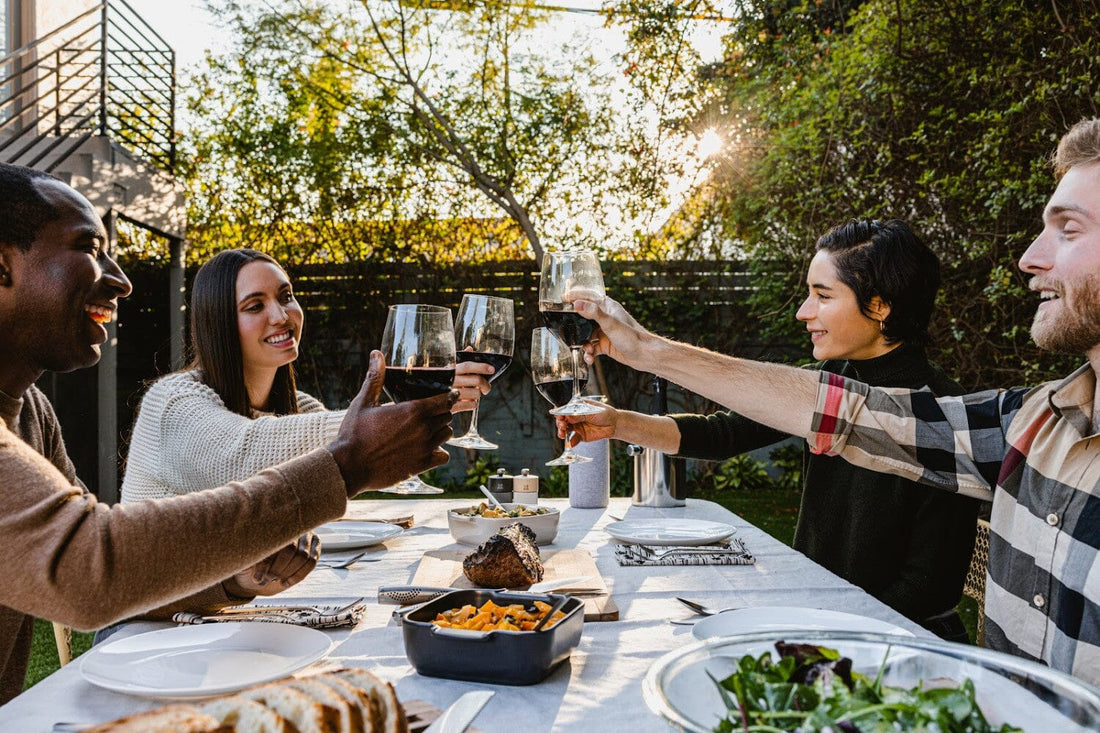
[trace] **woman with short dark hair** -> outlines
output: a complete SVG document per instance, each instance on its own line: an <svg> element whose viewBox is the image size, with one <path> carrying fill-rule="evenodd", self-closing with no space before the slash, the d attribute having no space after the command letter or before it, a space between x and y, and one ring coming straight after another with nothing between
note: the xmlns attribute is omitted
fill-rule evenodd
<svg viewBox="0 0 1100 733"><path fill-rule="evenodd" d="M973 547L978 502L959 495L932 491L904 479L859 468L838 457L815 455L803 446L803 491L794 544L797 550L943 637L967 642L966 633L954 609L959 600ZM938 259L904 222L861 220L839 225L820 237L806 277L808 293L796 316L809 330L816 362L811 368L833 372L877 386L927 388L937 395L961 394L964 390L929 361L922 349L940 280ZM612 437L689 458L723 460L790 437L729 411L706 415L652 416L609 408L599 415L569 419L569 428L586 440ZM559 418L559 434L564 434L568 426Z"/></svg>

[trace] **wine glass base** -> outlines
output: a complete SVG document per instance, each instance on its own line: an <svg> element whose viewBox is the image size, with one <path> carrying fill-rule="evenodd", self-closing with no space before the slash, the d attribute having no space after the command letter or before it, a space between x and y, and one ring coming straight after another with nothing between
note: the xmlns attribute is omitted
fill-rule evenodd
<svg viewBox="0 0 1100 733"><path fill-rule="evenodd" d="M563 453L562 455L550 461L546 462L546 466L554 466L578 464L592 461L593 458L574 453Z"/></svg>
<svg viewBox="0 0 1100 733"><path fill-rule="evenodd" d="M496 450L500 446L486 440L477 434L467 434L447 441L445 444L464 448L470 450Z"/></svg>
<svg viewBox="0 0 1100 733"><path fill-rule="evenodd" d="M602 408L582 400L571 401L562 406L550 410L549 413L553 415L593 415L603 412Z"/></svg>
<svg viewBox="0 0 1100 733"><path fill-rule="evenodd" d="M419 495L440 494L445 493L444 490L430 485L424 482L417 476L400 482L390 487L378 491L378 493L385 493L405 495Z"/></svg>

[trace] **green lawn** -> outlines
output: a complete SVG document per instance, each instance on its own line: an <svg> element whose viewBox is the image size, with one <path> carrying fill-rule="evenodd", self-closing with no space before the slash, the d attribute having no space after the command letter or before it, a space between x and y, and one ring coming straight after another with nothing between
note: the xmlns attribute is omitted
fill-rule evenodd
<svg viewBox="0 0 1100 733"><path fill-rule="evenodd" d="M786 544L792 545L799 504L799 493L783 489L758 489L759 490L711 491L697 492L696 498L714 501L759 527ZM30 666L26 682L28 687L58 669L58 659L51 624L39 620L36 625ZM972 639L974 640L978 609L971 599L964 597L959 606L959 611ZM92 634L74 634L74 656L90 647ZM480 494L465 492L448 492L447 497L474 499L480 498Z"/></svg>

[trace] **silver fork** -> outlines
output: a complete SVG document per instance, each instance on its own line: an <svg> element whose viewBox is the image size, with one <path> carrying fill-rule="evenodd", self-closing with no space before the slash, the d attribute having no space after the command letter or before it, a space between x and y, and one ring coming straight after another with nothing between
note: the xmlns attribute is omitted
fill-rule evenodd
<svg viewBox="0 0 1100 733"><path fill-rule="evenodd" d="M651 547L644 545L638 545L643 553L650 559L658 560L668 556L672 556L684 554L724 555L735 553L731 548L684 547L672 547L668 549L660 551L655 550Z"/></svg>
<svg viewBox="0 0 1100 733"><path fill-rule="evenodd" d="M358 561L373 562L381 560L380 557L365 558L367 552L365 551L346 559L338 560L320 560L316 566L331 569L344 569L349 567Z"/></svg>

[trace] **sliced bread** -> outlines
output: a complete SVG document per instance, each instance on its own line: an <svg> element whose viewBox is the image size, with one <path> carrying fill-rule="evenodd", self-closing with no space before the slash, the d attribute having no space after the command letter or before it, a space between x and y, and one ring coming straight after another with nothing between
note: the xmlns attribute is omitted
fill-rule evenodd
<svg viewBox="0 0 1100 733"><path fill-rule="evenodd" d="M237 695L247 699L256 701L270 708L287 720L301 733L339 733L339 718L338 711L315 700L305 693L280 682L275 682L244 690Z"/></svg>
<svg viewBox="0 0 1100 733"><path fill-rule="evenodd" d="M86 729L90 733L146 733L150 731L172 731L176 733L220 733L232 731L232 728L223 727L218 718L203 712L194 706L186 704L174 704L139 713Z"/></svg>
<svg viewBox="0 0 1100 733"><path fill-rule="evenodd" d="M378 733L409 733L404 711L397 698L392 686L368 671L360 668L345 668L331 673L347 681L367 693L373 706L377 708L379 725L373 729Z"/></svg>
<svg viewBox="0 0 1100 733"><path fill-rule="evenodd" d="M235 733L295 733L295 729L290 722L273 710L258 702L234 695L215 699L198 705L201 711L216 718Z"/></svg>

